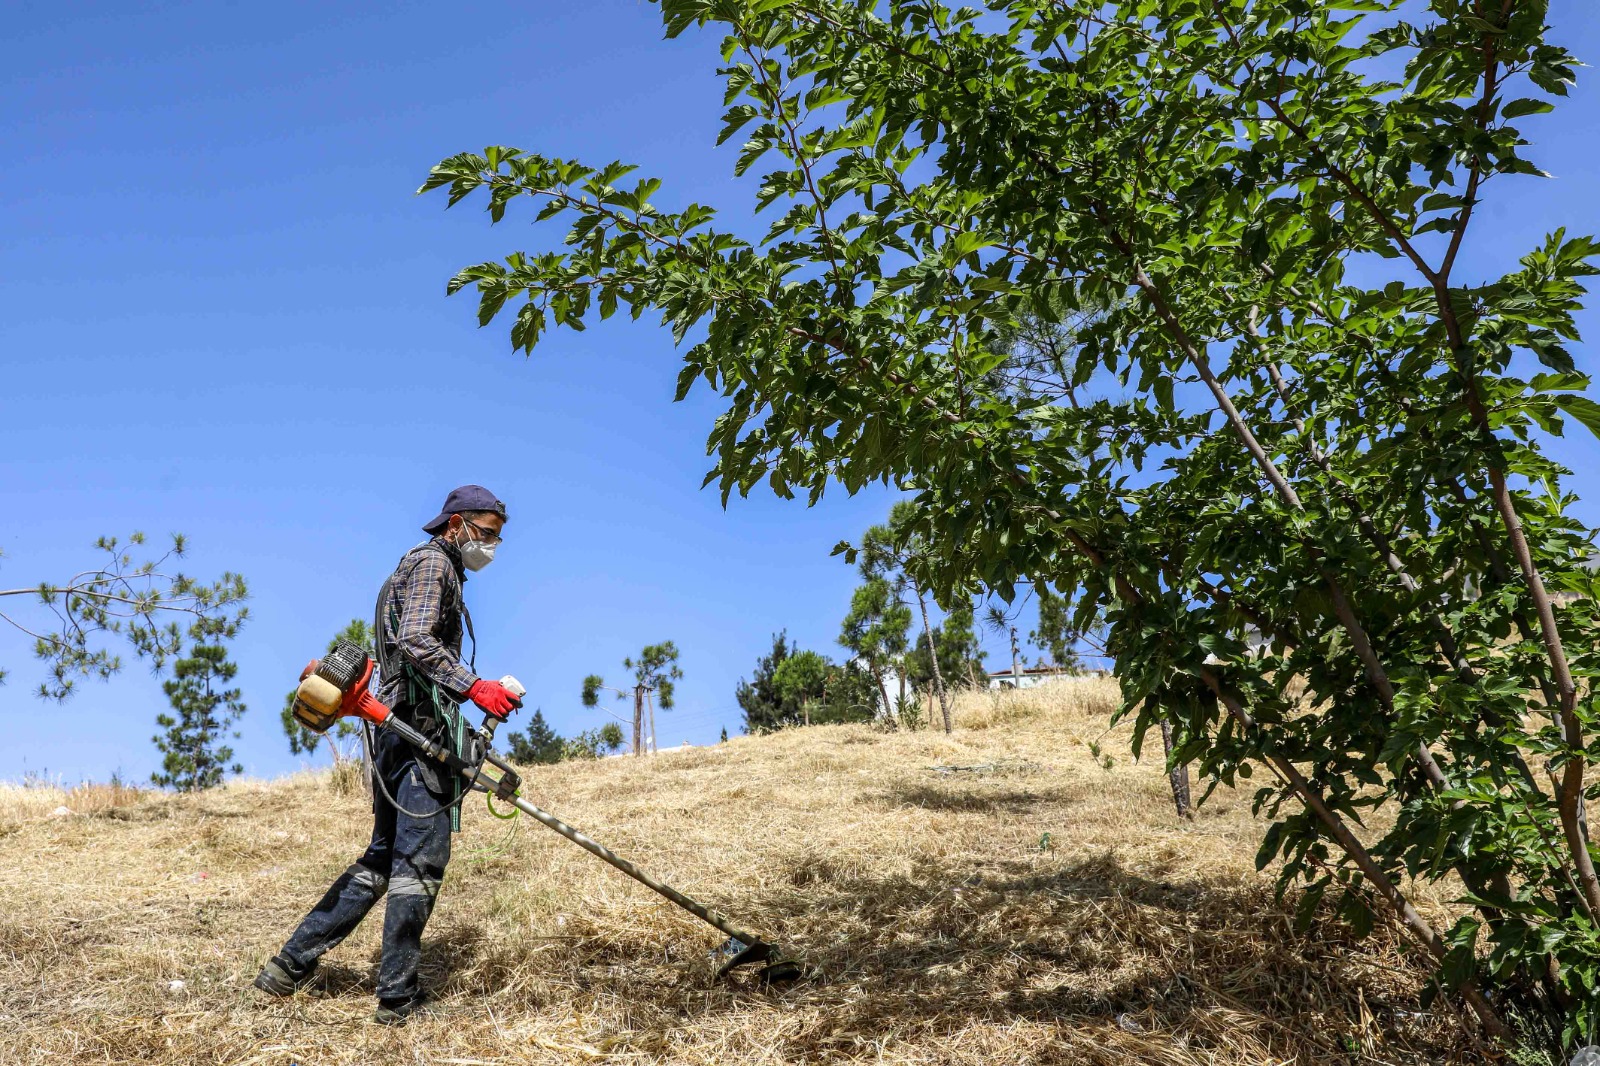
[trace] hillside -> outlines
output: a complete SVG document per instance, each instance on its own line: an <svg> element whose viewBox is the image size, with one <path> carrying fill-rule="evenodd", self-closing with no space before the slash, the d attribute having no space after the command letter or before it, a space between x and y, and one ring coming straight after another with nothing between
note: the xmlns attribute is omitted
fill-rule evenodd
<svg viewBox="0 0 1600 1066"><path fill-rule="evenodd" d="M267 783L241 782L200 797L76 803L89 814L47 815L64 797L16 789L0 797L0 1063L250 1064L675 1062L696 1063L1431 1063L1478 1060L1445 1005L1418 1013L1421 974L1385 932L1358 943L1331 917L1301 937L1251 861L1259 835L1244 794L1217 794L1192 825L1175 820L1159 758L1132 763L1123 726L1099 741L1115 765L1105 770L1087 746L1102 734L1115 692L1094 681L999 697L965 696L955 736L824 726L669 755L544 767L529 773L528 795L667 880L788 946L820 975L779 993L708 982L718 935L531 820L495 821L474 801L424 949L424 977L443 997L432 1014L396 1031L369 1024L379 922L372 919L326 961L316 994L271 1001L249 987L255 971L334 876L360 853L368 828L365 799L325 771Z"/></svg>

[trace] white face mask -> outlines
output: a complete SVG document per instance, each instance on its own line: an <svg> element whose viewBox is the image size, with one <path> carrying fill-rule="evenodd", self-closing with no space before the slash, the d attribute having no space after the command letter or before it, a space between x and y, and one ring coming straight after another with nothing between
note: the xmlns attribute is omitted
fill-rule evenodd
<svg viewBox="0 0 1600 1066"><path fill-rule="evenodd" d="M467 570L475 572L481 570L493 561L497 545L487 545L480 541L472 539L459 541L458 546L461 552L464 566Z"/></svg>

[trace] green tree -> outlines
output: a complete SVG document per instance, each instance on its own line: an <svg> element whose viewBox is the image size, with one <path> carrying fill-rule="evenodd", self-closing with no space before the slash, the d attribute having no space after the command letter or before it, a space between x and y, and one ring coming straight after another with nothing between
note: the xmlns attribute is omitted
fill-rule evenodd
<svg viewBox="0 0 1600 1066"><path fill-rule="evenodd" d="M1074 672L1083 670L1083 661L1077 650L1080 634L1072 628L1069 601L1055 593L1047 586L1042 585L1035 591L1038 610L1037 628L1029 633L1029 642L1048 655L1048 662L1055 667Z"/></svg>
<svg viewBox="0 0 1600 1066"><path fill-rule="evenodd" d="M280 716L280 722L292 755L312 755L325 738L336 764L344 761L350 755L339 746L359 732L360 726L348 719L339 719L327 734L318 734L305 728L294 716L293 710L297 689L292 689L286 694ZM375 655L375 641L370 625L363 620L354 619L328 642L327 651L331 652L340 640L348 640L358 645L370 656Z"/></svg>
<svg viewBox="0 0 1600 1066"><path fill-rule="evenodd" d="M612 753L621 748L624 742L624 736L620 726L613 721L595 729L585 730L562 742L561 759L595 759L603 755Z"/></svg>
<svg viewBox="0 0 1600 1066"><path fill-rule="evenodd" d="M744 731L748 734L762 734L779 728L784 724L782 701L774 680L777 671L785 660L795 651L795 645L787 639L786 630L772 635L772 650L758 660L750 682L740 678L734 696L744 715Z"/></svg>
<svg viewBox="0 0 1600 1066"><path fill-rule="evenodd" d="M46 581L26 588L0 589L0 598L32 600L42 618L37 622L0 611L0 620L33 639L35 656L47 664L48 679L40 684L36 695L61 702L72 696L77 678L110 679L124 664L99 638L109 636L124 638L137 658L148 659L157 671L181 653L184 637L181 620L241 622L247 618L248 589L242 576L229 572L210 584L196 581L173 567L186 554L187 540L175 533L167 550L139 555L146 546L145 534L136 531L124 543L113 537L102 537L93 545L103 558L60 584ZM8 673L0 668L0 684Z"/></svg>
<svg viewBox="0 0 1600 1066"><path fill-rule="evenodd" d="M525 732L512 732L506 738L510 760L518 763L530 765L547 765L561 761L565 751L566 741L551 728L543 717L541 710L536 708L527 724Z"/></svg>
<svg viewBox="0 0 1600 1066"><path fill-rule="evenodd" d="M644 754L646 719L649 724L649 743L653 747L655 743L654 706L658 702L663 710L670 710L674 707L675 682L684 676L678 664L679 653L674 642L669 640L658 644L644 646L638 656L623 659L624 668L633 672L633 684L630 691L607 687L599 674L585 677L582 690L582 702L586 708L598 706L600 690L609 688L621 697L631 696L633 701L633 751L636 756Z"/></svg>
<svg viewBox="0 0 1600 1066"><path fill-rule="evenodd" d="M811 717L812 724L832 724L854 722L871 722L876 716L881 696L880 687L868 669L858 662L852 661L830 667L826 687L825 698L820 707L814 707Z"/></svg>
<svg viewBox="0 0 1600 1066"><path fill-rule="evenodd" d="M911 622L911 611L896 595L890 582L882 577L869 577L852 594L851 606L842 623L839 644L851 653L872 677L881 700L882 714L892 716L896 707L888 688L887 673L895 669L900 679L899 697L904 698L904 675L902 660L908 647L908 633Z"/></svg>
<svg viewBox="0 0 1600 1066"><path fill-rule="evenodd" d="M234 753L225 739L240 736L232 725L247 711L239 689L222 687L235 678L238 666L228 659L224 642L237 634L237 624L215 619L199 619L188 628L192 642L188 656L173 662L173 678L162 685L175 713L158 715L157 724L164 731L151 738L163 755L162 771L152 774L153 784L186 792L215 787L229 773L243 772L239 763L228 764Z"/></svg>
<svg viewBox="0 0 1600 1066"><path fill-rule="evenodd" d="M908 591L915 597L922 622L922 636L916 647L921 648L940 706L944 731L948 734L952 729L952 719L940 660L933 650L934 633L927 606L927 548L917 524L916 507L909 501L900 501L892 505L888 525L869 527L858 550L852 551L848 544L840 547L847 555L857 558L860 570L865 579L880 578L887 581L897 600L903 600ZM904 686L909 668L903 653L899 671L902 680L899 704L906 702Z"/></svg>
<svg viewBox="0 0 1600 1066"><path fill-rule="evenodd" d="M1050 305L1046 314L1024 310L1012 324L997 324L993 346L998 358L995 367L984 376L987 387L1019 403L1035 399L1078 407L1085 383L1076 381L1073 368L1078 356L1079 336L1094 320L1109 312L1078 294L1057 293L1041 297Z"/></svg>
<svg viewBox="0 0 1600 1066"><path fill-rule="evenodd" d="M854 670L834 664L823 654L799 648L782 632L773 635L772 651L758 660L751 681L740 680L735 694L745 717L745 733L760 734L798 725L870 720L878 699L873 681L866 680L864 687Z"/></svg>
<svg viewBox="0 0 1600 1066"><path fill-rule="evenodd" d="M984 661L988 654L983 650L975 628L975 611L971 599L962 599L947 611L936 635L941 664L947 664L946 677L955 678L955 686L981 690L987 686L987 675Z"/></svg>
<svg viewBox="0 0 1600 1066"><path fill-rule="evenodd" d="M774 676L774 686L780 698L782 725L809 724L813 712L820 712L826 701L828 680L835 667L825 656L811 650L801 650L793 653L781 663Z"/></svg>
<svg viewBox="0 0 1600 1066"><path fill-rule="evenodd" d="M932 644L937 651L940 675L946 685L954 689L982 689L986 684L985 653L981 648L974 626L975 615L971 601L956 604L932 630ZM906 659L907 677L911 684L922 690L934 685L933 669L929 657L927 641L920 641L908 653Z"/></svg>
<svg viewBox="0 0 1600 1066"><path fill-rule="evenodd" d="M662 0L668 36L713 23L725 32L726 138L745 132L737 173L768 160L755 208L777 208L761 244L717 228L713 209L657 207L658 182L501 147L444 160L425 182L457 201L483 189L496 222L522 197L571 222L563 247L465 268L449 288L477 287L483 323L515 301L512 343L530 351L547 326L657 311L687 347L677 395L703 384L724 399L707 444L723 500L764 482L782 498L882 482L911 491L936 595L979 587L1005 600L1041 582L1073 604L1073 631L1103 623L1135 734L1170 721L1173 759L1230 786L1264 765L1276 780L1255 796L1269 823L1260 853L1311 915L1325 896L1360 930L1380 914L1399 925L1494 1037L1506 1036L1503 1013L1550 1018L1559 1044L1600 1031L1600 884L1580 813L1591 792L1600 638L1600 580L1582 565L1595 550L1539 434L1600 425L1600 409L1567 349L1600 243L1558 231L1480 277L1463 276L1463 242L1490 193L1540 174L1523 134L1573 83L1577 61L1546 37L1543 2L1428 0L1378 24L1364 20L1380 3L1289 0L995 0L985 18L929 0ZM1071 355L1023 388L997 383L1020 322L1074 315ZM1467 887L1468 910L1443 929L1413 907L1403 878L1454 875Z"/></svg>

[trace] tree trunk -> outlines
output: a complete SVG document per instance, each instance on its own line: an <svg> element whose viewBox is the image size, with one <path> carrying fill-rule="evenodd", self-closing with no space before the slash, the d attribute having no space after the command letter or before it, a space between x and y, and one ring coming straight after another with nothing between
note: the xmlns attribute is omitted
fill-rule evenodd
<svg viewBox="0 0 1600 1066"><path fill-rule="evenodd" d="M950 710L936 652L923 590L919 586L917 593L924 626L924 632L932 667L934 688L937 694L942 717L944 732L949 735L952 731L952 723Z"/></svg>
<svg viewBox="0 0 1600 1066"><path fill-rule="evenodd" d="M1022 677L1020 664L1019 647L1017 640L1015 626L1010 628L1010 643L1012 658L1012 676L1014 689L1020 690Z"/></svg>
<svg viewBox="0 0 1600 1066"><path fill-rule="evenodd" d="M643 687L636 687L634 693L633 722L633 752L636 757L642 756L643 712Z"/></svg>
<svg viewBox="0 0 1600 1066"><path fill-rule="evenodd" d="M648 709L649 747L653 755L659 751L659 747L654 714L653 697L646 693L646 700Z"/></svg>
<svg viewBox="0 0 1600 1066"><path fill-rule="evenodd" d="M1184 763L1172 766L1169 770L1169 780L1173 797L1179 817L1193 820L1194 815L1191 798L1188 765ZM1170 723L1163 718L1160 723L1164 752L1170 762L1172 747L1172 732Z"/></svg>
<svg viewBox="0 0 1600 1066"><path fill-rule="evenodd" d="M892 720L894 716L894 710L889 700L888 692L881 668L874 666L873 672L883 703L885 716Z"/></svg>

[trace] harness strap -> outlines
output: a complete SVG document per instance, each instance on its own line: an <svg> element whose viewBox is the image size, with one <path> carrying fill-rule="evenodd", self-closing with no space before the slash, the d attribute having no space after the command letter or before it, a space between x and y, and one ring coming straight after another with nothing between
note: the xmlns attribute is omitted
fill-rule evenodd
<svg viewBox="0 0 1600 1066"><path fill-rule="evenodd" d="M417 669L400 651L396 639L392 654L385 632L397 632L400 622L400 610L394 596L395 581L404 573L403 585L420 562L423 551L442 551L432 540L410 550L381 588L375 609L374 624L380 670L385 679L392 677L396 666L405 679L405 703L412 708L426 702L437 716L423 729L431 730L435 724L442 724L447 738L452 771L468 765L462 757L467 743L468 727L457 702L441 693L437 682ZM460 832L460 803L463 795L461 775L452 772L450 808L452 832ZM457 595L458 603L472 647L472 657L468 666L475 673L476 642L470 615L462 595ZM410 569L406 569L406 559L411 559ZM388 627L383 626L387 614Z"/></svg>

